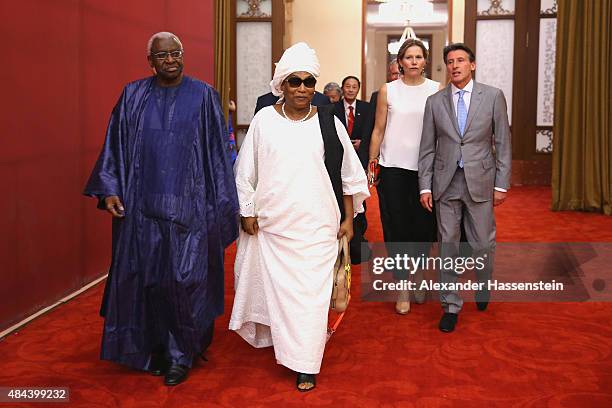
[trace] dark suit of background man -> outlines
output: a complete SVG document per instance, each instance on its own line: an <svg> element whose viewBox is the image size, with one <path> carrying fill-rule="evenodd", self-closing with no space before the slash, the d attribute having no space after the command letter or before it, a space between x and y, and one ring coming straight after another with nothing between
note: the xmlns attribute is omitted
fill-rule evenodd
<svg viewBox="0 0 612 408"><path fill-rule="evenodd" d="M342 80L342 87L343 99L335 103L335 115L339 118L346 128L355 150L359 155L362 138L365 138L367 133L371 131L369 123L370 117L370 103L356 99L360 88L360 82L358 78L354 76L348 76ZM365 212L357 215L354 220L354 236L350 244L351 259L352 263L358 263L369 258L370 254L368 249L367 253L361 254L361 243L365 243L367 248L367 241L364 236L367 226ZM367 156L365 157L360 157L364 170L367 165Z"/></svg>
<svg viewBox="0 0 612 408"><path fill-rule="evenodd" d="M279 97L274 95L270 91L269 93L259 96L257 100L254 115L260 110L264 107L274 105L278 101ZM315 94L312 100L312 105L317 106L322 106L331 104L329 98L317 91L315 91Z"/></svg>
<svg viewBox="0 0 612 408"><path fill-rule="evenodd" d="M511 170L511 138L505 97L500 89L473 81L472 74L476 67L474 54L465 44L451 44L444 49L444 59L451 82L446 88L429 97L425 107L419 157L419 184L422 206L431 211L434 199L442 259L457 256L460 237L460 223L464 222L466 237L472 248L474 257L486 256L485 268L477 273L478 280L482 282L489 279L493 270L495 246L495 223L493 207L504 202L509 186ZM440 298L444 311L439 327L442 332L453 332L463 301L457 291L440 290ZM486 310L490 295L488 290L476 291L476 303L479 310ZM457 272L443 269L440 273L440 282L457 282Z"/></svg>

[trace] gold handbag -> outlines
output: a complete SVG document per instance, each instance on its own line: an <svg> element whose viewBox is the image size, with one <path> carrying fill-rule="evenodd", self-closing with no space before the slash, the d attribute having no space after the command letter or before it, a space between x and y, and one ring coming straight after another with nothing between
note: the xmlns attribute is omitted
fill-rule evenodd
<svg viewBox="0 0 612 408"><path fill-rule="evenodd" d="M350 298L351 273L351 269L349 249L349 245L346 236L342 236L338 243L338 255L333 268L333 286L330 305L331 309L339 313L344 312L347 308Z"/></svg>

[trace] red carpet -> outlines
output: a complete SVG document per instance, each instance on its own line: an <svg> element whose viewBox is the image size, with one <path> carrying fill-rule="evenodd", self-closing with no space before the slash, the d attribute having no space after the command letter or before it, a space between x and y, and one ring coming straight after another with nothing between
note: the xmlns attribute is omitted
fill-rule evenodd
<svg viewBox="0 0 612 408"><path fill-rule="evenodd" d="M392 303L363 303L357 293L341 326L328 344L316 391L302 394L295 391L293 375L286 368L276 365L272 349L253 349L227 328L233 296L233 247L228 253L226 265L226 313L217 323L216 337L208 354L209 362L198 362L187 382L175 388L163 387L161 379L98 360L102 321L97 315L102 289L101 284L0 342L0 386L61 386L70 388L72 402L56 406L106 407L191 407L324 406L345 407L612 407L612 305L601 303L542 304L494 303L485 313L477 312L473 303L466 303L455 333L441 334L436 326L441 313L439 303L415 304L407 317L394 314ZM612 242L612 218L594 214L550 211L550 188L513 188L506 204L497 210L498 241L511 242L578 242L591 241ZM369 205L369 240L376 241L383 239L374 198ZM358 288L359 272L356 267L354 288ZM55 406L51 404L31 404L35 406Z"/></svg>

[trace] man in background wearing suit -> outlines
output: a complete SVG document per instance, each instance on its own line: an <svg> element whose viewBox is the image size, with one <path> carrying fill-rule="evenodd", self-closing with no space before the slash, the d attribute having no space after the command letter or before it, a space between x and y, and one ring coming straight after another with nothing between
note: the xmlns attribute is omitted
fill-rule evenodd
<svg viewBox="0 0 612 408"><path fill-rule="evenodd" d="M362 101L356 99L360 89L360 82L358 78L354 76L348 76L342 80L342 87L343 99L335 103L335 115L339 118L346 128L354 147L358 152L362 138L368 130L367 122L370 115L370 106L368 102Z"/></svg>
<svg viewBox="0 0 612 408"><path fill-rule="evenodd" d="M495 223L493 207L502 204L506 198L511 172L511 138L505 97L500 89L473 81L473 72L476 68L474 52L464 44L458 43L445 47L443 55L451 83L444 89L429 97L426 103L419 157L419 180L421 204L430 211L435 200L438 231L442 259L458 256L460 236L460 223L464 222L466 236L473 250L473 257L485 257L485 267L477 273L478 282L485 282L484 289L476 292L476 305L481 312L486 309L490 296L486 283L493 270L495 246ZM442 332L453 332L464 301L456 290L440 290L440 298L444 311L439 327ZM452 284L458 280L455 270L441 269L439 282Z"/></svg>
<svg viewBox="0 0 612 408"><path fill-rule="evenodd" d="M360 82L358 78L354 76L346 76L342 82L342 87L343 99L335 103L335 114L340 120L346 128L354 148L359 154L361 141L370 130L368 122L370 118L370 103L356 99L360 89ZM367 220L364 212L357 215L354 220L354 236L350 243L351 262L355 264L359 263L363 260L369 259L370 255L369 246L367 246L367 241L364 235L367 228ZM365 243L366 252L362 254L361 249L361 243ZM361 159L364 170L367 165L367 158L365 162Z"/></svg>
<svg viewBox="0 0 612 408"><path fill-rule="evenodd" d="M270 91L269 93L259 96L257 100L254 115L261 109L264 107L274 105L278 101L279 97L274 95ZM312 106L322 106L331 104L331 103L328 97L322 94L315 90L315 94L312 100Z"/></svg>

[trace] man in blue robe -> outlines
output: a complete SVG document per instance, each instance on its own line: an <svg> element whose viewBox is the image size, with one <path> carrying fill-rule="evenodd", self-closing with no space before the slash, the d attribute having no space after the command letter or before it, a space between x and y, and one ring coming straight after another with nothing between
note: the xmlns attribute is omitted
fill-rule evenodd
<svg viewBox="0 0 612 408"><path fill-rule="evenodd" d="M218 95L208 84L183 75L183 48L178 38L170 33L158 33L149 40L148 59L155 76L133 82L126 86L111 116L103 148L83 194L99 198L98 207L113 214L112 258L101 309L105 321L102 341L101 358L165 376L165 385L176 385L185 380L194 360L211 343L214 319L223 313L224 278L223 267L224 248L236 239L238 232L237 215L239 210L223 115Z"/></svg>

